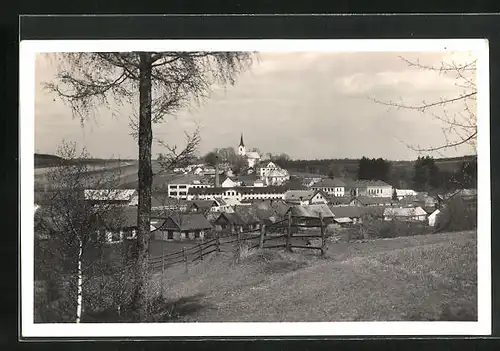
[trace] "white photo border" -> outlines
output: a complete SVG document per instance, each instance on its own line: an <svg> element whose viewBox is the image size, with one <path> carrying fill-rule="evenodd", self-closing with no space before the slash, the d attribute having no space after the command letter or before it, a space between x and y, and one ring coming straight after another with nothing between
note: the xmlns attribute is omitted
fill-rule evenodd
<svg viewBox="0 0 500 351"><path fill-rule="evenodd" d="M126 337L281 337L294 336L382 336L491 335L491 206L490 173L489 76L489 58L488 41L484 39L435 39L305 40L264 40L36 40L20 42L20 77L19 96L20 116L19 120L20 140L20 207L21 221L20 225L21 271L21 337L63 337L67 338ZM61 52L96 52L102 51L243 51L274 52L386 52L469 51L477 58L477 112L478 134L477 146L478 160L478 223L477 234L478 294L478 322L335 322L305 323L167 323L168 328L162 323L121 323L43 324L34 322L34 238L33 227L34 179L35 57L36 53Z"/></svg>

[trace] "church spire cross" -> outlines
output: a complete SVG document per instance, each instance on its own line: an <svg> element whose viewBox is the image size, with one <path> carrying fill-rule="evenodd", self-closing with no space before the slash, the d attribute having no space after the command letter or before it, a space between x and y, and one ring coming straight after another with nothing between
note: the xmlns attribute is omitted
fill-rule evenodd
<svg viewBox="0 0 500 351"><path fill-rule="evenodd" d="M243 146L244 147L243 137L243 133L241 133L240 143L239 146Z"/></svg>

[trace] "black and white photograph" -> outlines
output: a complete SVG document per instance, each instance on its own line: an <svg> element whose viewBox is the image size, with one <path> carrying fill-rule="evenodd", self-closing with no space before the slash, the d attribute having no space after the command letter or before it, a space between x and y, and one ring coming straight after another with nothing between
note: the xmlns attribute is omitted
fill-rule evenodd
<svg viewBox="0 0 500 351"><path fill-rule="evenodd" d="M223 40L129 41L21 41L21 204L24 217L21 225L22 323L26 336L202 336L379 335L484 335L491 331L488 42L484 40Z"/></svg>

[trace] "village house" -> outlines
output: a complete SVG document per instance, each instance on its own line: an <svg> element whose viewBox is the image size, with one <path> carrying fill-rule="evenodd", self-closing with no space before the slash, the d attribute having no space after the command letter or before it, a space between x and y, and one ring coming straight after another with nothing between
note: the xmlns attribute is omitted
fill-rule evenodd
<svg viewBox="0 0 500 351"><path fill-rule="evenodd" d="M200 213L181 213L169 216L160 224L156 230L152 232L154 239L159 240L182 240L189 239L194 240L199 239L203 239L209 231L213 229L213 227L204 215Z"/></svg>
<svg viewBox="0 0 500 351"><path fill-rule="evenodd" d="M333 222L335 216L328 206L329 205L323 204L313 204L311 205L299 205L291 206L287 212L286 216L290 213L293 219L294 223L303 224L319 225L319 219L322 218L323 224L327 225Z"/></svg>
<svg viewBox="0 0 500 351"><path fill-rule="evenodd" d="M390 221L395 219L402 221L418 221L422 222L427 220L427 213L424 209L420 207L410 208L401 208L389 207L384 210L384 221Z"/></svg>
<svg viewBox="0 0 500 351"><path fill-rule="evenodd" d="M334 215L334 222L335 222L341 225L350 224L354 224L359 223L362 215L361 207L347 206L343 206L339 207L329 206L330 209Z"/></svg>
<svg viewBox="0 0 500 351"><path fill-rule="evenodd" d="M319 174L304 172L299 172L295 171L291 172L291 177L292 177L299 180L302 186L309 188L315 184L321 181L326 177L324 176Z"/></svg>
<svg viewBox="0 0 500 351"><path fill-rule="evenodd" d="M189 204L187 208L187 212L201 213L206 216L209 212L215 212L215 208L216 209L220 207L219 203L215 200L192 200L188 202Z"/></svg>
<svg viewBox="0 0 500 351"><path fill-rule="evenodd" d="M349 195L356 196L386 197L392 197L393 191L392 186L383 181L377 180L349 180L344 182L346 183L345 189L345 193Z"/></svg>
<svg viewBox="0 0 500 351"><path fill-rule="evenodd" d="M416 197L418 193L415 191L411 189L396 189L396 193L398 200L400 200L406 197Z"/></svg>
<svg viewBox="0 0 500 351"><path fill-rule="evenodd" d="M428 225L433 227L436 226L437 222L438 215L441 213L441 210L437 209L430 214L429 213L428 220Z"/></svg>
<svg viewBox="0 0 500 351"><path fill-rule="evenodd" d="M301 205L301 206L313 204L328 204L328 196L321 191L315 190L289 190L285 192L284 197L285 202L291 204Z"/></svg>
<svg viewBox="0 0 500 351"><path fill-rule="evenodd" d="M394 204L398 204L398 202L394 200L393 201L391 197L379 197L361 196L352 197L349 203L350 206L388 206L386 207L393 206Z"/></svg>
<svg viewBox="0 0 500 351"><path fill-rule="evenodd" d="M260 178L265 185L282 185L290 179L290 175L288 171L275 164L274 162L268 162L266 165L259 168L259 172Z"/></svg>
<svg viewBox="0 0 500 351"><path fill-rule="evenodd" d="M151 200L151 209L154 210L177 211L186 211L188 204L187 200L169 197L167 193L161 192L153 192Z"/></svg>
<svg viewBox="0 0 500 351"><path fill-rule="evenodd" d="M329 195L339 197L343 197L345 194L345 188L346 184L342 181L338 179L324 179L312 185L311 188L314 190L320 190Z"/></svg>
<svg viewBox="0 0 500 351"><path fill-rule="evenodd" d="M329 199L329 204L330 204L337 207L344 206L350 206L352 201L353 197L349 196L335 197L337 196L330 196Z"/></svg>
<svg viewBox="0 0 500 351"><path fill-rule="evenodd" d="M238 232L242 232L246 230L255 230L259 229L261 224L263 221L257 214L257 210L250 206L235 206L234 213L221 213L214 222L218 230L228 231L228 232L233 234Z"/></svg>

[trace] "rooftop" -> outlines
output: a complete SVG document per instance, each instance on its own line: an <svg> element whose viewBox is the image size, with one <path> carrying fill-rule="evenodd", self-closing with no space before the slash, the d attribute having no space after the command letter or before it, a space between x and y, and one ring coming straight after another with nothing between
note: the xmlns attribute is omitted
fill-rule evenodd
<svg viewBox="0 0 500 351"><path fill-rule="evenodd" d="M310 199L315 195L316 191L314 190L289 190L285 192L285 200L288 201L296 201L300 200L305 201Z"/></svg>
<svg viewBox="0 0 500 351"><path fill-rule="evenodd" d="M342 180L334 178L335 179L326 178L328 179L323 179L323 180L313 185L312 187L343 187L346 185Z"/></svg>
<svg viewBox="0 0 500 351"><path fill-rule="evenodd" d="M427 212L420 207L412 208L397 208L389 207L384 210L384 216L391 217L391 216L398 217L407 217L420 216L427 215Z"/></svg>
<svg viewBox="0 0 500 351"><path fill-rule="evenodd" d="M84 192L84 196L86 200L101 201L130 201L137 192L137 190L133 189L100 189L96 190L92 189L85 189Z"/></svg>
<svg viewBox="0 0 500 351"><path fill-rule="evenodd" d="M181 213L169 216L165 222L158 229L175 229L183 231L210 229L212 228L212 226L205 216L200 213Z"/></svg>
<svg viewBox="0 0 500 351"><path fill-rule="evenodd" d="M312 204L314 205L298 206L294 206L290 207L289 211L291 211L292 215L296 217L315 218L319 218L321 213L323 218L332 218L335 216L330 209L326 204Z"/></svg>

